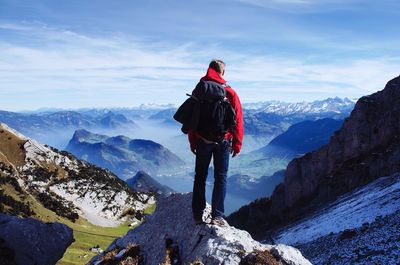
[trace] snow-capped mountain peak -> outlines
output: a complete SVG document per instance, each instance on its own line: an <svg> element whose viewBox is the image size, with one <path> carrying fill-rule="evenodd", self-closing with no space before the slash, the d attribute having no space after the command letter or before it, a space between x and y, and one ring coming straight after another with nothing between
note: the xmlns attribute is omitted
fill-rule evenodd
<svg viewBox="0 0 400 265"><path fill-rule="evenodd" d="M347 112L354 107L355 101L348 98L342 98L337 97L333 98L328 98L324 100L318 100L310 102L305 101L301 102L291 103L279 101L271 101L256 103L251 103L243 104L244 108L255 111L262 111L268 113L273 113L279 115L304 114L315 114L331 112L340 113Z"/></svg>

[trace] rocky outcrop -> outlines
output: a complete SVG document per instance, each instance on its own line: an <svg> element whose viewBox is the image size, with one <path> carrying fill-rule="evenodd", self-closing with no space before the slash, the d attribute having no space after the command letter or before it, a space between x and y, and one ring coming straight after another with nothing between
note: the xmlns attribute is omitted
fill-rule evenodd
<svg viewBox="0 0 400 265"><path fill-rule="evenodd" d="M0 264L34 265L36 264L45 265L54 265L63 255L68 246L73 242L73 236L72 229L63 224L57 223L44 223L34 219L30 218L25 219L3 214L0 214Z"/></svg>
<svg viewBox="0 0 400 265"><path fill-rule="evenodd" d="M155 213L147 218L144 224L131 231L125 236L114 241L103 254L94 258L89 264L115 264L104 262L114 250L115 259L121 257L134 246L139 246L143 262L138 264L237 264L251 259L248 255L257 255L257 251L271 258L278 264L310 264L297 249L283 245L265 245L253 240L248 233L228 225L220 227L207 224L195 225L192 219L191 204L191 193L186 194L174 194L159 200ZM208 206L204 214L204 220L210 217L210 207ZM179 263L174 263L172 259Z"/></svg>
<svg viewBox="0 0 400 265"><path fill-rule="evenodd" d="M292 221L304 215L312 209L343 194L369 182L381 176L390 175L400 170L400 76L387 83L385 89L371 95L360 98L350 116L345 121L341 129L332 136L328 144L315 151L293 160L289 163L285 175L284 182L275 189L270 199L265 199L262 204L258 203L255 209L244 208L233 214L229 219L235 225L256 234L283 224L288 221Z"/></svg>

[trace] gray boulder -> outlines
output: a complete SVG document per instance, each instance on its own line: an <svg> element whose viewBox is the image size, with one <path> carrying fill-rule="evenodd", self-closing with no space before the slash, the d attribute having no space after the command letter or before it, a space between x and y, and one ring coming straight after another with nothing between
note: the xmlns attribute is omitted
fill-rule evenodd
<svg viewBox="0 0 400 265"><path fill-rule="evenodd" d="M63 255L67 248L73 241L73 230L64 224L56 223L44 223L32 218L21 218L4 214L0 214L0 247L3 250L0 255L0 260L2 263L24 265L33 265L37 264L44 265L54 265Z"/></svg>

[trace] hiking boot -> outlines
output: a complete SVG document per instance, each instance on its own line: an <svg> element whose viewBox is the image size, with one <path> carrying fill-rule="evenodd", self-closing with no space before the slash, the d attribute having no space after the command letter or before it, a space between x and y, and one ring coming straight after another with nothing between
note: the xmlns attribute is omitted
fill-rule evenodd
<svg viewBox="0 0 400 265"><path fill-rule="evenodd" d="M210 223L212 225L223 226L227 226L228 224L226 220L222 217L216 217L212 218L212 219Z"/></svg>
<svg viewBox="0 0 400 265"><path fill-rule="evenodd" d="M204 222L202 218L202 216L193 215L193 218L194 222L196 225L203 224Z"/></svg>

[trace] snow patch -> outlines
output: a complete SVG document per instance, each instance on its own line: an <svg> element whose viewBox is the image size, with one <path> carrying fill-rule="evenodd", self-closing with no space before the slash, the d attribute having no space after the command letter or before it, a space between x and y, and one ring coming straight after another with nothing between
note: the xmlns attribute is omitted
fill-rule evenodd
<svg viewBox="0 0 400 265"><path fill-rule="evenodd" d="M77 171L79 167L77 161L72 161L66 156L64 156L55 152L49 148L43 145L32 139L28 139L26 143L24 144L24 148L26 152L26 160L28 161L30 159L40 164L40 162L50 163L54 163L58 166L62 165L69 168L71 170Z"/></svg>
<svg viewBox="0 0 400 265"><path fill-rule="evenodd" d="M281 258L285 263L289 265L304 264L304 258L299 250L293 247L281 244L279 244L274 246L271 250L272 253L276 256L281 257Z"/></svg>
<svg viewBox="0 0 400 265"><path fill-rule="evenodd" d="M338 233L347 229L351 229L360 227L365 223L371 223L379 216L386 216L400 210L400 174L396 174L388 177L382 177L372 183L360 188L349 194L342 196L333 203L329 205L312 216L280 231L275 237L275 241L281 243L294 245L311 241L331 233Z"/></svg>
<svg viewBox="0 0 400 265"><path fill-rule="evenodd" d="M350 110L354 107L355 100L351 100L347 98L342 99L337 97L335 98L328 98L324 100L318 100L310 102L301 102L291 103L279 101L272 101L252 103L246 103L242 105L246 109L254 111L262 111L268 113L274 113L280 115L303 114L316 114L330 112L340 113L344 113Z"/></svg>
<svg viewBox="0 0 400 265"><path fill-rule="evenodd" d="M91 186L91 189L86 189L81 185L86 185L83 183L78 183L79 187L86 191L82 197L80 190L74 190L72 187L76 186L76 183L70 182L66 184L58 184L50 187L51 191L71 202L82 211L83 216L91 223L102 226L115 226L121 223L119 219L124 210L130 206L140 210L144 209L145 205L134 200L134 206L131 202L127 204L128 195L125 191L117 192L117 193L107 190L99 192L100 188L101 187ZM90 184L86 184L87 188ZM110 198L115 198L111 200Z"/></svg>

